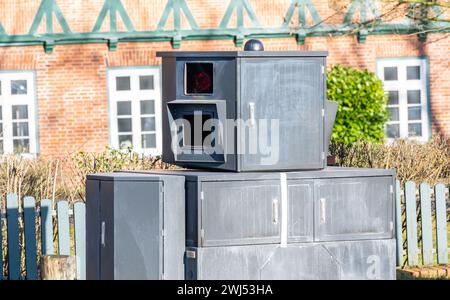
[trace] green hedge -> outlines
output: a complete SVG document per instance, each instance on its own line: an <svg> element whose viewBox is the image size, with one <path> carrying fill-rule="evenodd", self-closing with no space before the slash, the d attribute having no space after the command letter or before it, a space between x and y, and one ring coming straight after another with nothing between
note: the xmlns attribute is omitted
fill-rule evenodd
<svg viewBox="0 0 450 300"><path fill-rule="evenodd" d="M340 142L346 144L350 144L361 141L380 143L384 141L384 124L388 119L387 100L382 83L375 74L367 70L361 70L350 67L346 67L336 64L328 74L327 79L327 95L329 100L338 101L339 107L333 132L332 139L335 142Z"/></svg>

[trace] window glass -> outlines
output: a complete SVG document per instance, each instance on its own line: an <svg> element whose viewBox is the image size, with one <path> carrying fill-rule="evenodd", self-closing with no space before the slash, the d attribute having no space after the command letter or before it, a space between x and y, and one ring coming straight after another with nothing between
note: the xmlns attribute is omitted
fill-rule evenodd
<svg viewBox="0 0 450 300"><path fill-rule="evenodd" d="M144 131L155 131L156 129L155 118L153 117L145 117L141 118L141 130Z"/></svg>
<svg viewBox="0 0 450 300"><path fill-rule="evenodd" d="M28 122L17 122L13 123L13 136L16 137L28 137L29 135L29 133Z"/></svg>
<svg viewBox="0 0 450 300"><path fill-rule="evenodd" d="M155 112L155 101L153 100L142 100L140 104L141 112L142 115L149 114L154 114Z"/></svg>
<svg viewBox="0 0 450 300"><path fill-rule="evenodd" d="M398 105L399 101L399 95L398 91L389 91L388 94L388 104L391 105Z"/></svg>
<svg viewBox="0 0 450 300"><path fill-rule="evenodd" d="M25 80L12 80L11 83L11 94L14 95L26 95L27 93L27 81Z"/></svg>
<svg viewBox="0 0 450 300"><path fill-rule="evenodd" d="M393 121L399 121L399 109L397 108L388 108L390 115L390 120Z"/></svg>
<svg viewBox="0 0 450 300"><path fill-rule="evenodd" d="M154 134L143 134L142 137L142 148L144 149L148 149L155 148L156 146L156 135Z"/></svg>
<svg viewBox="0 0 450 300"><path fill-rule="evenodd" d="M420 72L420 66L408 66L407 69L407 80L419 80L421 79Z"/></svg>
<svg viewBox="0 0 450 300"><path fill-rule="evenodd" d="M139 77L140 85L140 89L143 90L153 90L154 88L154 77L153 75L150 75L146 76L141 76Z"/></svg>
<svg viewBox="0 0 450 300"><path fill-rule="evenodd" d="M130 91L131 89L131 81L129 76L126 76L122 77L116 77L116 90L119 91Z"/></svg>
<svg viewBox="0 0 450 300"><path fill-rule="evenodd" d="M422 124L420 123L415 123L411 124L408 124L408 133L410 137L418 137L422 136Z"/></svg>
<svg viewBox="0 0 450 300"><path fill-rule="evenodd" d="M127 116L132 114L131 101L119 101L121 102L117 102L117 114L120 116L127 115Z"/></svg>
<svg viewBox="0 0 450 300"><path fill-rule="evenodd" d="M412 121L413 120L421 120L421 111L422 111L421 107L409 107L408 110L408 120Z"/></svg>
<svg viewBox="0 0 450 300"><path fill-rule="evenodd" d="M30 153L30 148L29 139L14 139L13 142L13 152L16 154Z"/></svg>
<svg viewBox="0 0 450 300"><path fill-rule="evenodd" d="M385 67L384 70L384 80L389 81L394 81L398 80L398 71L397 67Z"/></svg>
<svg viewBox="0 0 450 300"><path fill-rule="evenodd" d="M28 119L28 106L26 105L13 105L12 108L12 119Z"/></svg>
<svg viewBox="0 0 450 300"><path fill-rule="evenodd" d="M399 138L400 136L400 128L399 124L388 124L387 127L387 134L388 138Z"/></svg>
<svg viewBox="0 0 450 300"><path fill-rule="evenodd" d="M421 91L419 90L408 90L407 93L407 98L408 104L420 104L421 102Z"/></svg>
<svg viewBox="0 0 450 300"><path fill-rule="evenodd" d="M119 135L119 147L121 148L125 148L130 147L134 144L133 143L132 135Z"/></svg>
<svg viewBox="0 0 450 300"><path fill-rule="evenodd" d="M132 132L132 119L130 118L121 118L119 119L118 120L118 131L121 132Z"/></svg>

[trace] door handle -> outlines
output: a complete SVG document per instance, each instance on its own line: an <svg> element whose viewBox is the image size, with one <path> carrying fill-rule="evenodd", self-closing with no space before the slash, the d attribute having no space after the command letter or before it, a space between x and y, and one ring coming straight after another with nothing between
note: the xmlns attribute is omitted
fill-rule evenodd
<svg viewBox="0 0 450 300"><path fill-rule="evenodd" d="M272 221L275 225L278 224L279 207L279 203L278 199L273 199L272 206Z"/></svg>
<svg viewBox="0 0 450 300"><path fill-rule="evenodd" d="M326 223L326 199L324 198L320 198L320 209L319 207L320 213L320 224L322 224Z"/></svg>
<svg viewBox="0 0 450 300"><path fill-rule="evenodd" d="M101 224L101 246L104 247L105 247L105 237L106 231L105 233L106 229L106 223L103 221Z"/></svg>
<svg viewBox="0 0 450 300"><path fill-rule="evenodd" d="M248 104L249 108L249 125L250 127L254 127L256 125L255 114L255 103L253 102L251 102Z"/></svg>

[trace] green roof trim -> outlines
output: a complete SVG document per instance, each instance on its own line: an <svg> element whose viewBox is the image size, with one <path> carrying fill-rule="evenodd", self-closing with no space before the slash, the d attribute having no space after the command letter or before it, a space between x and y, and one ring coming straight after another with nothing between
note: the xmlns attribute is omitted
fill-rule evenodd
<svg viewBox="0 0 450 300"><path fill-rule="evenodd" d="M72 33L71 32L70 28L67 22L55 0L42 0L31 26L29 30L29 35L33 35L36 34L44 16L46 20L46 33L51 35L54 31L53 20L53 14L54 14L62 29L64 33L68 34Z"/></svg>

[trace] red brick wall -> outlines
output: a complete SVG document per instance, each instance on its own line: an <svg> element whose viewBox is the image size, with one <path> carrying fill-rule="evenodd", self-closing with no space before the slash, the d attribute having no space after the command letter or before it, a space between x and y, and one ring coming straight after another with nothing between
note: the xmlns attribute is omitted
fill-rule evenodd
<svg viewBox="0 0 450 300"><path fill-rule="evenodd" d="M107 80L106 76L107 68L115 66L135 66L159 64L159 59L155 58L155 52L161 50L172 50L169 42L153 43L120 43L116 52L110 52L105 44L57 45L52 54L45 54L41 46L30 46L0 47L0 69L17 70L27 69L36 71L37 78L38 120L40 152L45 155L60 156L79 150L92 151L102 151L108 144ZM429 34L427 43L421 44L415 35L391 35L368 36L366 42L362 44L358 43L355 37L348 36L336 37L307 37L305 46L297 45L295 38L269 39L263 40L267 50L326 50L330 51L329 66L337 63L375 70L376 59L384 57L428 56L430 63L431 118L433 131L450 136L450 61L449 57L450 37L446 38L443 34ZM0 5L9 3L6 9L0 12L0 20L9 34L25 32L31 22L20 16L12 22L4 13L22 9L19 4L30 3L35 11L36 1L12 1L0 0ZM273 5L254 4L261 21L275 24L290 2L272 0ZM237 50L231 39L218 41L182 41L180 50ZM89 20L81 22L78 13L70 13L77 5L67 5L68 1L60 0L60 5L67 18L72 30L89 31L93 25L97 13L87 14ZM158 23L151 16L157 13L141 12L133 6L142 1L123 1L129 11L137 29L142 30L147 23ZM222 15L214 11L210 14L206 11L204 16L200 16L201 2L210 6L213 1L188 1L201 26L212 27ZM98 11L103 1L97 0L89 2L91 6L90 10ZM330 7L323 1L318 7L322 15ZM158 9L162 9L164 1L156 1ZM224 1L214 1L223 5ZM135 19L142 21L136 24Z"/></svg>

